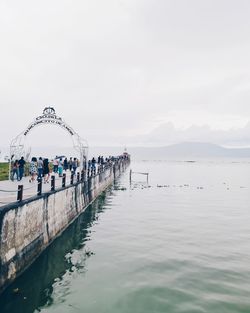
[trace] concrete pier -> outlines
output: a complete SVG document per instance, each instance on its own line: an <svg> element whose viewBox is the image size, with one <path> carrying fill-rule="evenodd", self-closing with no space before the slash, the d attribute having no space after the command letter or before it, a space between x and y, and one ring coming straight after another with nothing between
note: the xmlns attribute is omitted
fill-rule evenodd
<svg viewBox="0 0 250 313"><path fill-rule="evenodd" d="M24 178L20 181L13 181L9 180L5 181L0 181L0 207L8 204L16 202L17 198L18 185L23 185L23 199L27 199L36 195L37 193L37 181L35 180L34 182L30 183L29 181L29 177L22 177ZM62 187L62 177L59 177L58 174L55 174L55 188L58 189ZM42 192L49 192L51 188L50 182L46 184L43 183L42 188ZM68 172L66 176L67 180L66 181L66 185L70 185L70 172ZM75 178L74 176L75 180L76 182L76 176Z"/></svg>
<svg viewBox="0 0 250 313"><path fill-rule="evenodd" d="M10 201L14 202L0 206L0 292L2 291L33 262L48 245L79 216L94 199L113 182L114 179L124 172L129 164L129 159L119 159L103 169L101 172L90 176L83 181L76 182L60 188L60 184L53 192L46 186L41 195L25 196L23 200L19 202L15 201L15 195L10 195L3 198L3 202ZM30 194L35 193L36 187L30 185Z"/></svg>

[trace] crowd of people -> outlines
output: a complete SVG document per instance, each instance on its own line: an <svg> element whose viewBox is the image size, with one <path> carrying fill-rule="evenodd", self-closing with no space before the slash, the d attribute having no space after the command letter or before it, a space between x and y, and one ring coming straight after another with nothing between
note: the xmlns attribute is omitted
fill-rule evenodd
<svg viewBox="0 0 250 313"><path fill-rule="evenodd" d="M32 158L28 165L28 171L30 176L29 181L32 182L38 179L43 179L45 183L49 183L50 173L58 173L59 177L63 177L63 172L70 171L75 175L78 167L79 167L79 159L70 157L69 159L61 157L60 158L56 158L50 161L46 158L38 157L40 158L32 157ZM25 173L25 168L26 162L22 156L20 160L15 160L12 165L11 176L11 180L21 181Z"/></svg>
<svg viewBox="0 0 250 313"><path fill-rule="evenodd" d="M38 157L40 158L32 157L28 165L22 156L20 160L15 160L13 164L12 163L11 178L14 182L15 178L18 181L22 180L22 179L25 174L25 165L27 164L29 175L30 175L29 182L33 182L38 179L43 179L44 183L49 183L49 179L52 172L60 177L65 173L69 171L75 175L80 164L79 160L75 157L70 157L69 159L66 157L57 157L50 161L46 158ZM129 154L125 153L117 157L111 156L105 158L99 155L97 159L93 158L87 162L83 169L92 174L100 171L114 162L121 159L125 159L129 158Z"/></svg>
<svg viewBox="0 0 250 313"><path fill-rule="evenodd" d="M105 158L102 156L98 156L98 158L96 159L93 157L92 159L88 161L87 170L93 173L93 172L96 173L96 169L98 171L102 170L106 167L110 165L115 161L121 158L124 158L125 156L125 154L121 155L123 156L113 157L115 156L110 156Z"/></svg>

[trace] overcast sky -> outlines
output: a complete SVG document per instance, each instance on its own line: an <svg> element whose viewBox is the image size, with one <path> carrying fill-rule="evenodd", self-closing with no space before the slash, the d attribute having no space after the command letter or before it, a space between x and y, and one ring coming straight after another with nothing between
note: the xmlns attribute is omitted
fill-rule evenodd
<svg viewBox="0 0 250 313"><path fill-rule="evenodd" d="M246 0L85 0L46 0L40 1L28 0L1 0L0 5L0 103L1 107L0 146L7 145L14 136L20 132L48 105L53 105L58 115L62 116L80 135L88 140L90 145L161 145L190 140L195 140L237 146L250 144L250 60L250 1ZM29 136L34 143L54 142L67 143L63 140L68 135L52 126L38 128Z"/></svg>

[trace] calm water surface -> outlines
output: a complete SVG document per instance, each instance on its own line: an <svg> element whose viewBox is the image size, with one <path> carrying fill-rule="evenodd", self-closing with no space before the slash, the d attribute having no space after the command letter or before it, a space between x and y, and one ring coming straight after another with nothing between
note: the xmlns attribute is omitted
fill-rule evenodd
<svg viewBox="0 0 250 313"><path fill-rule="evenodd" d="M0 298L0 313L58 312L115 313L170 313L174 312L193 313L200 312L223 313L250 312L250 163L210 162L133 162L130 167L135 171L149 171L149 185L145 184L145 176L133 174L133 183L130 186L128 172L107 191L100 196L63 234L42 255Z"/></svg>

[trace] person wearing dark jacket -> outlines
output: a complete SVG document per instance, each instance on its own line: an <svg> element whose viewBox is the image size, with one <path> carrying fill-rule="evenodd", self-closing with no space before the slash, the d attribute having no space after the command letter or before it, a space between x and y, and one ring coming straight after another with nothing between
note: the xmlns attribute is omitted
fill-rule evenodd
<svg viewBox="0 0 250 313"><path fill-rule="evenodd" d="M44 183L49 183L50 171L49 165L49 161L48 158L45 158L43 161L43 171L44 179Z"/></svg>
<svg viewBox="0 0 250 313"><path fill-rule="evenodd" d="M67 171L68 169L68 162L67 158L65 158L63 164L64 170Z"/></svg>
<svg viewBox="0 0 250 313"><path fill-rule="evenodd" d="M26 163L24 159L24 157L20 157L22 158L18 161L19 167L19 179L20 181L23 177L24 173L24 167Z"/></svg>

